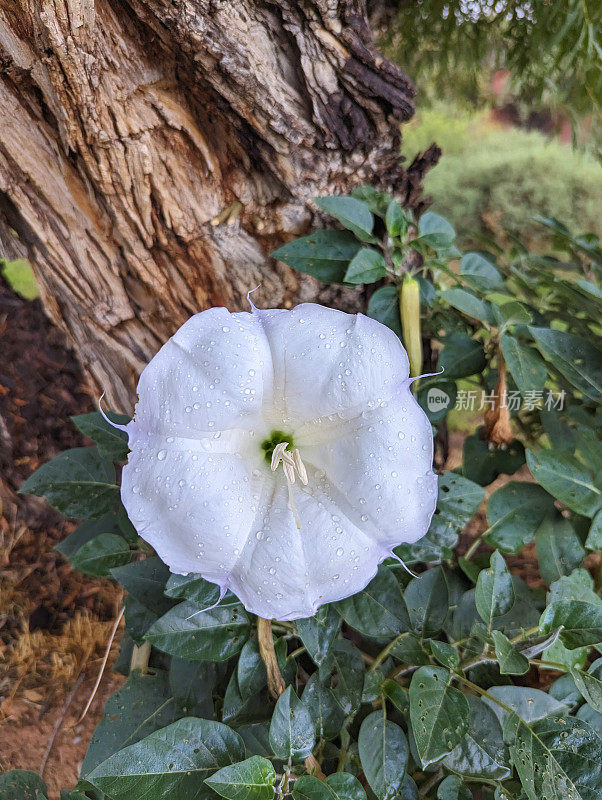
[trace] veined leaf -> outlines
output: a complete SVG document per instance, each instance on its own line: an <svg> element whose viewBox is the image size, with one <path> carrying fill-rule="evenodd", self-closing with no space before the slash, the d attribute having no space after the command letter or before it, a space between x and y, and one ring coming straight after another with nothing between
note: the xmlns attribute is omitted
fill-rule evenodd
<svg viewBox="0 0 602 800"><path fill-rule="evenodd" d="M547 377L547 366L537 351L521 342L508 334L502 334L500 341L503 356L517 386L524 398L529 391L543 391Z"/></svg>
<svg viewBox="0 0 602 800"><path fill-rule="evenodd" d="M383 711L374 711L362 722L358 739L359 754L363 770L371 788L379 800L390 800L398 796L398 792L401 787L408 759L409 751L406 736L400 727L387 719Z"/></svg>
<svg viewBox="0 0 602 800"><path fill-rule="evenodd" d="M602 352L587 340L570 333L549 328L531 327L529 329L535 340L539 349L560 373L587 398L599 403L602 401Z"/></svg>
<svg viewBox="0 0 602 800"><path fill-rule="evenodd" d="M115 462L122 462L127 459L128 449L128 437L126 432L111 426L98 411L70 417L72 421L83 434L96 443L99 453L102 457ZM107 417L114 423L125 425L131 420L128 416L107 411Z"/></svg>
<svg viewBox="0 0 602 800"><path fill-rule="evenodd" d="M271 256L302 272L313 276L325 283L343 283L345 274L349 263L360 249L361 244L351 232L337 230L323 229L295 240L274 251Z"/></svg>
<svg viewBox="0 0 602 800"><path fill-rule="evenodd" d="M374 223L374 218L366 203L354 197L334 196L314 198L314 202L324 211L336 219L346 228L351 231L362 241L373 241L376 239L372 234Z"/></svg>
<svg viewBox="0 0 602 800"><path fill-rule="evenodd" d="M597 645L602 643L602 605L578 601L569 601L561 600L550 604L542 614L540 622L541 633L545 635L561 626L563 627L560 637L565 646L571 649L591 645Z"/></svg>
<svg viewBox="0 0 602 800"><path fill-rule="evenodd" d="M311 752L315 741L313 722L305 705L302 703L289 685L277 701L270 725L269 739L271 747L275 755L283 760L294 759L298 760L306 758Z"/></svg>
<svg viewBox="0 0 602 800"><path fill-rule="evenodd" d="M364 635L377 637L382 636L394 636L409 629L409 618L399 585L392 571L385 566L381 566L377 574L364 590L344 600L335 603L334 607L344 620L350 625Z"/></svg>
<svg viewBox="0 0 602 800"><path fill-rule="evenodd" d="M491 630L494 618L502 616L510 611L515 601L515 595L511 576L504 559L500 552L496 551L492 554L489 568L481 571L477 580L475 598L478 613L487 625L489 630Z"/></svg>
<svg viewBox="0 0 602 800"><path fill-rule="evenodd" d="M527 451L527 463L535 479L553 496L578 513L591 518L602 505L602 492L595 484L591 475L577 459L564 453L560 453L550 450L541 450L537 452Z"/></svg>
<svg viewBox="0 0 602 800"><path fill-rule="evenodd" d="M224 767L213 774L211 778L205 779L205 783L221 796L233 800L274 800L274 785L276 781L276 773L271 763L265 758L258 756L252 756L244 761Z"/></svg>

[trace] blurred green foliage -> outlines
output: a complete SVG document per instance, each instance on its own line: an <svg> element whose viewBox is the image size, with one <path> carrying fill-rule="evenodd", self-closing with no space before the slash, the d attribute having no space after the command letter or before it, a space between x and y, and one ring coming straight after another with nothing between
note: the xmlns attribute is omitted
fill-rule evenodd
<svg viewBox="0 0 602 800"><path fill-rule="evenodd" d="M6 280L11 288L25 299L32 300L39 296L39 291L33 273L29 264L26 260L22 259L10 261L0 259L0 272Z"/></svg>
<svg viewBox="0 0 602 800"><path fill-rule="evenodd" d="M420 112L404 134L403 151L409 158L435 141L441 145L444 154L439 164L426 175L425 190L434 200L433 209L447 217L455 227L462 246L473 247L493 239L500 247L508 246L513 237L518 237L532 250L540 249L547 234L534 219L535 214L564 219L572 229L589 230L601 236L600 208L602 204L602 167L592 155L574 150L569 146L549 140L540 133L514 129L501 129L489 122L485 113L471 113L442 106Z"/></svg>

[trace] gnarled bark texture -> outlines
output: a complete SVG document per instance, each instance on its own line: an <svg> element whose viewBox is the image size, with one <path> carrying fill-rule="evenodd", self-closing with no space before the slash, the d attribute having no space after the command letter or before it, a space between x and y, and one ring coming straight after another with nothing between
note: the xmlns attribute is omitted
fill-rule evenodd
<svg viewBox="0 0 602 800"><path fill-rule="evenodd" d="M266 258L272 247L306 231L312 223L311 196L344 190L364 181L390 188L407 204L419 209L422 176L438 155L434 148L404 170L399 160L399 124L412 115L414 88L398 68L380 56L372 46L362 0L0 0L0 243L6 257L26 254L34 266L47 313L67 332L91 380L106 390L112 407L131 411L137 374L166 339L191 314L215 304L243 309L247 291L261 283L260 302L287 305L299 299L319 298L353 309L355 295L317 294L317 284Z"/></svg>

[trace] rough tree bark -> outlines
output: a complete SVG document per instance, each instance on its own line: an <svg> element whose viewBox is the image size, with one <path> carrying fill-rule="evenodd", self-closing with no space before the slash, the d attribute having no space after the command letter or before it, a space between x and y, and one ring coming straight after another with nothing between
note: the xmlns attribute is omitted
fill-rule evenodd
<svg viewBox="0 0 602 800"><path fill-rule="evenodd" d="M0 243L7 257L26 254L33 264L48 315L66 331L93 383L105 389L112 407L131 410L137 374L167 337L191 314L214 304L243 309L247 291L261 283L261 303L284 304L317 297L317 284L266 258L272 247L306 231L312 223L311 197L368 181L392 189L407 205L420 209L421 178L437 157L436 147L405 169L399 161L399 124L412 115L414 90L407 76L373 49L362 0L0 0ZM331 291L318 297L353 308L356 297L334 297Z"/></svg>

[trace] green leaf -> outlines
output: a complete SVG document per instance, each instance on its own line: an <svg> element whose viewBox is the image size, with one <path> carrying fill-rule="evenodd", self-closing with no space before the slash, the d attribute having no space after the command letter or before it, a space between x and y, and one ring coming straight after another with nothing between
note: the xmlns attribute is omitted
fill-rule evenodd
<svg viewBox="0 0 602 800"><path fill-rule="evenodd" d="M410 718L417 749L423 768L448 755L462 740L469 726L469 706L465 695L457 689L451 686L452 676L445 668L423 666L419 668L413 675L409 690L410 704Z"/></svg>
<svg viewBox="0 0 602 800"><path fill-rule="evenodd" d="M213 774L211 778L205 779L205 783L221 796L233 800L274 800L274 785L276 781L276 773L271 763L265 758L258 756L252 756L244 761L224 767Z"/></svg>
<svg viewBox="0 0 602 800"><path fill-rule="evenodd" d="M538 353L532 348L523 344L508 334L502 334L500 341L503 356L514 380L523 397L527 396L529 392L536 392L543 391L547 377L547 366Z"/></svg>
<svg viewBox="0 0 602 800"><path fill-rule="evenodd" d="M487 507L487 517L491 527L487 531L484 538L492 546L506 553L516 553L533 539L545 516L554 512L554 498L538 485L533 483L511 481L490 496Z"/></svg>
<svg viewBox="0 0 602 800"><path fill-rule="evenodd" d="M316 231L310 235L296 239L273 252L272 256L303 273L311 275L325 283L343 283L345 274L349 263L357 253L361 246L353 234L347 231L325 229Z"/></svg>
<svg viewBox="0 0 602 800"><path fill-rule="evenodd" d="M412 629L423 638L431 637L437 634L442 628L448 613L448 589L443 570L438 567L429 570L409 582L404 594L405 602L409 613Z"/></svg>
<svg viewBox="0 0 602 800"><path fill-rule="evenodd" d="M529 660L514 648L508 638L500 630L492 630L491 634L493 639L496 656L500 666L500 674L524 675L529 669Z"/></svg>
<svg viewBox="0 0 602 800"><path fill-rule="evenodd" d="M477 289L485 292L492 291L503 288L504 284L503 278L492 262L479 252L468 252L462 256L460 264L460 273Z"/></svg>
<svg viewBox="0 0 602 800"><path fill-rule="evenodd" d="M535 541L540 573L545 582L549 585L564 575L569 575L575 568L580 566L586 554L581 542L569 520L557 514L553 517L546 517L536 532Z"/></svg>
<svg viewBox="0 0 602 800"><path fill-rule="evenodd" d="M502 616L510 611L515 601L515 595L511 576L504 559L500 552L496 551L491 555L490 568L481 571L478 577L476 586L475 599L477 610L483 620L487 625L489 631L492 627L494 618Z"/></svg>
<svg viewBox="0 0 602 800"><path fill-rule="evenodd" d="M378 800L391 800L396 797L401 786L408 760L409 750L406 736L400 727L387 719L383 710L372 713L364 719L360 728L358 740L359 754L363 770L367 780Z"/></svg>
<svg viewBox="0 0 602 800"><path fill-rule="evenodd" d="M109 514L95 520L88 520L82 523L68 536L56 545L54 549L70 560L77 550L100 534L107 533L122 535L114 514Z"/></svg>
<svg viewBox="0 0 602 800"><path fill-rule="evenodd" d="M292 759L299 760L305 759L312 751L315 740L313 722L306 707L298 698L290 685L277 700L270 725L269 736L270 745L275 755L284 760Z"/></svg>
<svg viewBox="0 0 602 800"><path fill-rule="evenodd" d="M338 633L340 625L340 618L331 605L319 607L317 614L310 618L295 620L298 634L309 655L318 667L326 662L332 645Z"/></svg>
<svg viewBox="0 0 602 800"><path fill-rule="evenodd" d="M568 601L562 600L550 604L543 613L540 620L540 631L544 636L562 625L560 637L565 646L572 649L584 646L602 644L602 606L580 601Z"/></svg>
<svg viewBox="0 0 602 800"><path fill-rule="evenodd" d="M465 786L460 778L454 775L449 775L442 781L437 790L437 796L438 800L473 800L473 796L469 789Z"/></svg>
<svg viewBox="0 0 602 800"><path fill-rule="evenodd" d="M218 663L206 662L192 662L172 656L169 667L169 683L174 700L182 715L195 716L211 719L214 715L213 692L223 674L222 665Z"/></svg>
<svg viewBox="0 0 602 800"><path fill-rule="evenodd" d="M586 548L593 551L597 551L602 550L602 510L595 515L592 521L585 544Z"/></svg>
<svg viewBox="0 0 602 800"><path fill-rule="evenodd" d="M400 686L395 680L389 679L385 679L381 685L381 690L384 696L388 698L397 710L401 711L405 716L409 711L409 697L408 690Z"/></svg>
<svg viewBox="0 0 602 800"><path fill-rule="evenodd" d="M112 568L123 565L130 561L132 553L126 541L119 535L107 533L102 533L83 545L72 555L71 564L74 569L89 575L98 576L109 576Z"/></svg>
<svg viewBox="0 0 602 800"><path fill-rule="evenodd" d="M241 604L235 603L219 606L210 610L199 609L195 604L186 601L178 605L158 620L146 634L146 639L153 645L164 652L192 660L202 660L225 661L240 651L249 635L249 620Z"/></svg>
<svg viewBox="0 0 602 800"><path fill-rule="evenodd" d="M150 615L156 619L166 613L174 605L173 601L166 597L164 593L165 586L170 574L166 565L157 557L151 557L123 566L112 568L111 573L112 577L127 591L129 596L134 598L147 609Z"/></svg>
<svg viewBox="0 0 602 800"><path fill-rule="evenodd" d="M585 702L576 713L576 718L585 722L596 732L600 739L602 739L602 713L596 711L589 705Z"/></svg>
<svg viewBox="0 0 602 800"><path fill-rule="evenodd" d="M65 516L86 519L96 519L115 510L119 499L119 489L115 484L115 471L113 465L102 459L95 447L83 447L65 451L42 466L30 476L20 489L20 493L27 493L46 497L47 501Z"/></svg>
<svg viewBox="0 0 602 800"><path fill-rule="evenodd" d="M590 668L587 673L573 668L570 671L574 681L581 694L590 706L599 713L602 713L602 680L600 676L602 673L602 659L598 659Z"/></svg>
<svg viewBox="0 0 602 800"><path fill-rule="evenodd" d="M528 327L538 346L543 354L564 377L588 399L598 403L602 402L602 352L590 342L576 335L566 332L548 328Z"/></svg>
<svg viewBox="0 0 602 800"><path fill-rule="evenodd" d="M483 372L487 364L483 348L480 343L464 333L455 332L445 338L438 360L438 367L443 369L445 378L459 378Z"/></svg>
<svg viewBox="0 0 602 800"><path fill-rule="evenodd" d="M466 437L463 448L462 472L468 478L484 486L489 484L501 474L513 475L525 462L525 451L522 443L515 441L505 449L490 447L490 443L481 439L480 431L473 435Z"/></svg>
<svg viewBox="0 0 602 800"><path fill-rule="evenodd" d="M393 573L389 568L381 566L377 574L364 590L346 599L334 604L335 609L347 623L364 635L376 637L385 636L394 636L409 629L409 618L399 585Z"/></svg>
<svg viewBox="0 0 602 800"><path fill-rule="evenodd" d="M332 196L314 198L314 202L324 211L342 224L346 228L351 231L362 241L374 241L372 234L374 223L374 217L364 202L353 197Z"/></svg>
<svg viewBox="0 0 602 800"><path fill-rule="evenodd" d="M314 724L314 730L317 738L329 740L339 736L346 715L330 688L323 685L318 672L314 672L310 677L304 689L301 701L307 709Z"/></svg>
<svg viewBox="0 0 602 800"><path fill-rule="evenodd" d="M442 764L449 769L458 774L479 779L485 778L491 780L503 780L511 776L506 750L504 746L501 726L496 716L489 707L473 696L468 695L466 698L469 705L470 715L469 727L465 735L460 742L448 756L443 760Z"/></svg>
<svg viewBox="0 0 602 800"><path fill-rule="evenodd" d="M360 782L353 775L343 772L337 772L327 777L325 781L321 781L313 776L307 775L302 776L294 782L292 795L295 800L366 800L366 794Z"/></svg>
<svg viewBox="0 0 602 800"><path fill-rule="evenodd" d="M430 645L433 655L437 660L441 664L449 669L453 670L460 664L460 658L457 649L450 644L436 640L431 640Z"/></svg>
<svg viewBox="0 0 602 800"><path fill-rule="evenodd" d="M602 760L600 756L602 742L592 729L585 723L572 717L546 718L529 725L524 724L516 715L511 715L504 728L504 738L510 743L510 752L525 792L530 800L541 800L545 798L570 798L574 800L593 800L598 797L602 780Z"/></svg>
<svg viewBox="0 0 602 800"><path fill-rule="evenodd" d="M541 450L537 452L528 451L526 456L528 466L536 480L552 495L576 512L585 516L592 517L602 505L602 492L596 486L589 472L574 457L551 450Z"/></svg>
<svg viewBox="0 0 602 800"><path fill-rule="evenodd" d="M426 211L420 218L418 227L419 227L420 240L437 250L451 246L455 239L456 235L454 228L445 218L431 211Z"/></svg>
<svg viewBox="0 0 602 800"><path fill-rule="evenodd" d="M140 741L120 751L101 763L87 776L87 780L114 800L146 800L150 797L178 800L204 800L212 796L211 789L203 789L203 782L220 768L245 759L244 743L239 735L222 723L189 717L180 720L151 734Z"/></svg>
<svg viewBox="0 0 602 800"><path fill-rule="evenodd" d="M243 697L249 695L258 694L267 684L267 674L264 662L259 652L258 640L254 636L244 644L238 659L238 663L236 668L239 691Z"/></svg>
<svg viewBox="0 0 602 800"><path fill-rule="evenodd" d="M530 324L533 320L533 313L522 303L515 300L508 302L504 302L498 305L495 302L492 307L492 311L499 327L510 325Z"/></svg>
<svg viewBox="0 0 602 800"><path fill-rule="evenodd" d="M371 295L366 312L368 316L388 326L402 340L402 332L400 319L399 300L398 290L396 286L388 285L378 289Z"/></svg>
<svg viewBox="0 0 602 800"><path fill-rule="evenodd" d="M337 640L332 648L330 662L337 675L337 683L332 689L334 696L347 716L357 711L361 703L364 680L364 666L362 657L358 649L348 640Z"/></svg>
<svg viewBox="0 0 602 800"><path fill-rule="evenodd" d="M543 691L527 687L506 685L490 687L487 691L494 700L484 696L482 702L488 706L497 717L501 724L505 724L509 716L517 716L526 723L535 722L551 715L558 715L568 711L568 707ZM512 711L508 711L493 700L499 701Z"/></svg>
<svg viewBox="0 0 602 800"><path fill-rule="evenodd" d="M464 314L472 318L485 323L489 323L493 322L490 305L485 302L472 293L460 288L451 288L441 292L440 296L444 301Z"/></svg>
<svg viewBox="0 0 602 800"><path fill-rule="evenodd" d="M190 573L186 575L171 574L166 584L165 593L168 597L185 599L201 608L211 605L218 601L220 593L220 589L217 585L206 580L199 574L194 573Z"/></svg>
<svg viewBox="0 0 602 800"><path fill-rule="evenodd" d="M352 284L368 284L373 283L387 276L386 264L383 255L378 251L371 248L361 248L351 261L344 277L344 282Z"/></svg>
<svg viewBox="0 0 602 800"><path fill-rule="evenodd" d="M0 776L0 796L1 800L46 800L47 789L46 785L37 773L26 770L9 770Z"/></svg>
<svg viewBox="0 0 602 800"><path fill-rule="evenodd" d="M99 412L93 412L70 417L72 421L83 434L96 443L100 456L114 462L123 462L127 459L128 451L128 437L126 432L112 427ZM111 412L107 412L107 417L114 423L125 425L131 420L128 416Z"/></svg>
<svg viewBox="0 0 602 800"><path fill-rule="evenodd" d="M135 743L157 730L162 728L175 721L180 714L171 692L167 673L162 670L155 670L146 674L136 671L130 674L125 684L107 699L103 717L94 731L81 768L81 775L85 777L104 761L125 747Z"/></svg>
<svg viewBox="0 0 602 800"><path fill-rule="evenodd" d="M398 202L393 199L390 202L387 208L385 218L385 224L388 232L391 237L401 237L406 234L408 227L408 222L402 208Z"/></svg>

